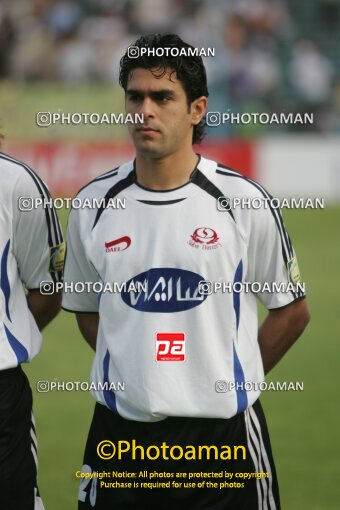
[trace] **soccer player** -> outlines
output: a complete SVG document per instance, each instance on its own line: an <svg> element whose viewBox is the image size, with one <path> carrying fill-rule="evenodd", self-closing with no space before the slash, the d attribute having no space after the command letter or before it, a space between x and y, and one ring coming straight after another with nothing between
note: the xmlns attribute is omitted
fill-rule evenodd
<svg viewBox="0 0 340 510"><path fill-rule="evenodd" d="M256 296L250 292L217 292L205 296L201 282L228 282L236 285L242 282L277 283L298 282L299 276L295 253L278 209L269 208L252 209L230 208L217 201L220 196L268 199L269 195L259 184L224 166L196 154L191 146L202 139L208 94L205 69L200 57L182 55L191 47L175 35L140 37L121 60L120 83L125 92L127 113L144 115L144 121L129 128L136 151L136 158L97 178L80 191L79 198L105 199L104 205L96 209L71 210L68 227L68 248L65 271L65 283L86 282L93 284L126 283L119 293L89 291L82 294L67 292L63 298L63 308L75 312L81 333L96 352L91 375L97 401L85 451L83 471L92 477L82 481L79 492L79 509L133 509L137 508L235 510L280 509L277 480L265 418L259 401L259 384L301 334L310 318L305 297L296 285L288 292L264 293L257 296L270 312L258 330ZM246 481L244 488L200 489L192 484L173 485L168 489L143 485L143 471L169 473L172 481L183 482L181 476L214 472L265 472L269 476ZM211 453L210 458L189 459L180 454L189 446L206 445L220 449L225 445L246 447L246 457L222 460ZM136 472L136 486L103 484L97 477L99 472L125 471ZM135 458L118 452L119 441L125 441L123 450L134 443L140 447L135 452ZM181 48L181 56L160 55L160 48ZM125 208L114 208L117 197L125 201ZM114 391L111 384L124 383L124 391ZM152 55L137 55L142 48L147 48ZM144 453L151 444L153 459ZM157 457L157 449L163 445L166 451ZM111 456L112 444L116 445L116 457ZM249 390L245 382L254 382ZM169 458L169 447L175 453Z"/></svg>
<svg viewBox="0 0 340 510"><path fill-rule="evenodd" d="M35 426L32 410L32 393L27 377L20 365L32 360L41 349L41 331L59 312L61 304L61 294L42 295L39 289L41 281L56 282L62 279L64 248L61 229L54 208L45 208L41 205L34 208L33 200L50 199L50 195L43 181L26 165L0 152L0 311L1 315L0 334L0 507L5 510L44 510L37 486L37 444Z"/></svg>

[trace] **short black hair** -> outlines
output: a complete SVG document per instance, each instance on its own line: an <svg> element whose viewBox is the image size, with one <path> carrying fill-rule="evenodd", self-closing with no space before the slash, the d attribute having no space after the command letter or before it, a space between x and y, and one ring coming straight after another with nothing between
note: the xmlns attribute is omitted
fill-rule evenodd
<svg viewBox="0 0 340 510"><path fill-rule="evenodd" d="M194 54L189 56L180 55L180 50L178 56L174 56L174 51L163 51L161 56L155 55L139 55L135 58L128 55L131 45L120 61L119 82L126 93L129 78L132 71L137 68L152 69L157 69L155 76L160 78L164 76L169 68L176 73L176 77L182 84L187 97L188 109L193 101L199 97L204 96L208 97L207 79L202 57ZM172 48L185 49L194 47L183 41L178 35L172 34L153 34L139 37L131 47L139 48L146 47L154 49L161 48ZM194 126L193 131L193 144L200 143L204 136L205 118L202 118L199 124Z"/></svg>

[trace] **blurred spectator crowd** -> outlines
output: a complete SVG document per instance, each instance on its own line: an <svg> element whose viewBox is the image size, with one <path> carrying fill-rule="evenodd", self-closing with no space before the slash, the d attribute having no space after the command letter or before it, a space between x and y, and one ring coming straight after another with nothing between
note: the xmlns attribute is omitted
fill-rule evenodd
<svg viewBox="0 0 340 510"><path fill-rule="evenodd" d="M209 110L214 111L255 112L275 112L290 111L314 113L316 120L313 126L302 126L298 128L322 131L340 131L340 60L339 29L340 6L338 0L216 0L18 0L0 0L0 80L10 80L22 82L49 81L72 85L97 82L117 83L119 60L126 49L140 34L158 32L175 32L194 46L215 48L215 57L206 57L210 96Z"/></svg>

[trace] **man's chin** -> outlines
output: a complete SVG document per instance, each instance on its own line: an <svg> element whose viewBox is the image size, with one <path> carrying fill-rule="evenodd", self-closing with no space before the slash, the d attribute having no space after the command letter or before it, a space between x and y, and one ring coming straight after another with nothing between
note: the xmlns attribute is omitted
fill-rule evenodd
<svg viewBox="0 0 340 510"><path fill-rule="evenodd" d="M140 142L134 144L137 152L140 154L150 157L159 157L163 155L164 149L159 146L149 142L144 142L140 143Z"/></svg>

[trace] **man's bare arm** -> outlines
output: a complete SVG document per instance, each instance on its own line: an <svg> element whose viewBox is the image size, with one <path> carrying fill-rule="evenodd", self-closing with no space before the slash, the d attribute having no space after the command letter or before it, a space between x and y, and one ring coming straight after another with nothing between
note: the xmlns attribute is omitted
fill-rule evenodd
<svg viewBox="0 0 340 510"><path fill-rule="evenodd" d="M49 295L45 295L41 294L39 290L30 290L27 294L27 301L30 309L34 317L40 331L50 322L52 321L59 312L61 308L61 300L62 298L61 293L56 293Z"/></svg>
<svg viewBox="0 0 340 510"><path fill-rule="evenodd" d="M291 304L284 308L270 311L259 329L258 341L260 346L265 373L268 373L279 361L299 337L302 333L310 320L310 315L307 304L306 299L304 299Z"/></svg>
<svg viewBox="0 0 340 510"><path fill-rule="evenodd" d="M79 313L81 314L76 314L77 322L82 335L86 341L95 352L96 349L96 342L98 330L99 318L99 313Z"/></svg>

